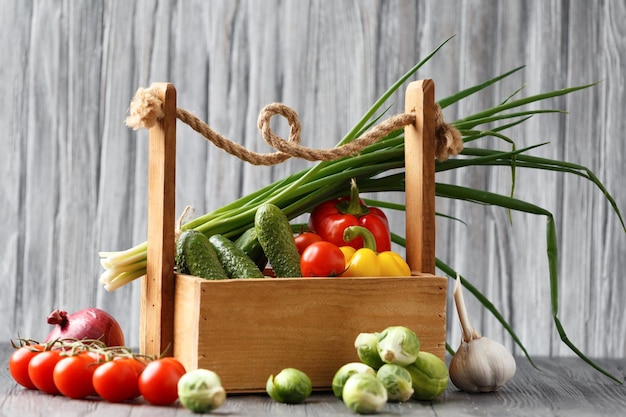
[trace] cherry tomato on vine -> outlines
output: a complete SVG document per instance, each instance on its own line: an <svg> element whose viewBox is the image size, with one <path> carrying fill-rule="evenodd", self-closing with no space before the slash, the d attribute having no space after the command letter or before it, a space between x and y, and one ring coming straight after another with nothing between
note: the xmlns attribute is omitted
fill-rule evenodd
<svg viewBox="0 0 626 417"><path fill-rule="evenodd" d="M147 363L139 359L130 357L117 357L113 360L123 360L128 362L134 368L138 378L145 368ZM139 397L141 394L139 390L139 386L137 381L137 387L136 392L132 395L132 399L133 398Z"/></svg>
<svg viewBox="0 0 626 417"><path fill-rule="evenodd" d="M56 364L65 357L61 355L62 350L54 350L44 351L34 356L30 361L28 365L28 373L31 380L37 389L38 389L49 394L59 394L60 392L54 383L53 372Z"/></svg>
<svg viewBox="0 0 626 417"><path fill-rule="evenodd" d="M154 405L167 405L175 402L178 398L177 384L179 379L186 373L184 366L174 358L166 357L149 362L139 377L139 389L145 400Z"/></svg>
<svg viewBox="0 0 626 417"><path fill-rule="evenodd" d="M13 352L9 360L9 367L10 373L16 382L26 388L31 389L36 389L36 387L29 376L28 369L29 364L32 358L44 350L44 346L40 345L30 345L26 346L22 346Z"/></svg>
<svg viewBox="0 0 626 417"><path fill-rule="evenodd" d="M301 273L305 277L327 277L336 276L342 273L345 269L345 258L343 253L337 245L326 241L320 241L313 243L306 248L302 254L300 262Z"/></svg>
<svg viewBox="0 0 626 417"><path fill-rule="evenodd" d="M96 394L93 384L93 375L98 367L98 356L90 352L83 352L78 354L62 358L55 366L53 373L53 378L56 388L65 396L74 399L79 399Z"/></svg>
<svg viewBox="0 0 626 417"><path fill-rule="evenodd" d="M323 240L320 236L315 233L311 232L305 232L295 235L294 240L301 256L305 248L315 242L321 241Z"/></svg>
<svg viewBox="0 0 626 417"><path fill-rule="evenodd" d="M133 364L131 364L129 359L123 360L113 360L100 365L95 371L93 375L93 385L97 394L102 398L110 402L121 402L135 397L138 390L138 377L137 372Z"/></svg>
<svg viewBox="0 0 626 417"><path fill-rule="evenodd" d="M138 376L142 373L146 366L146 363L138 359L132 358L122 358L116 360L128 360L129 362L133 367L137 373Z"/></svg>

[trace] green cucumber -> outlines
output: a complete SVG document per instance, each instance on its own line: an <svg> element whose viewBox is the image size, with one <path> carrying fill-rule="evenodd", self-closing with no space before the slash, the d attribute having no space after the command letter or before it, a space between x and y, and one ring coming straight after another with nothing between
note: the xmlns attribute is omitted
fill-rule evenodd
<svg viewBox="0 0 626 417"><path fill-rule="evenodd" d="M238 237L233 243L242 250L248 257L252 259L260 270L263 271L267 264L267 258L258 240L255 227L251 227Z"/></svg>
<svg viewBox="0 0 626 417"><path fill-rule="evenodd" d="M270 203L265 203L258 208L255 217L255 226L257 237L268 259L269 263L273 269L276 277L301 277L300 264L300 257L293 235L292 229L286 216L279 207Z"/></svg>
<svg viewBox="0 0 626 417"><path fill-rule="evenodd" d="M192 275L211 280L227 279L228 277L221 264L216 253L207 236L202 233L191 229L189 229L182 232L177 239L176 246L175 260L177 269L179 273Z"/></svg>
<svg viewBox="0 0 626 417"><path fill-rule="evenodd" d="M264 278L263 274L252 259L246 255L246 253L238 247L229 239L219 234L210 236L209 241L213 247L224 270L229 278Z"/></svg>

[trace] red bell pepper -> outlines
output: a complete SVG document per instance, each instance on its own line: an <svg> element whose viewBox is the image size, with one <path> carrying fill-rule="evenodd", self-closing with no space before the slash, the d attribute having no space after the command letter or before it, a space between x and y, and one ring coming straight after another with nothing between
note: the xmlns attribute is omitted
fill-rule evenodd
<svg viewBox="0 0 626 417"><path fill-rule="evenodd" d="M350 196L327 201L317 206L311 213L308 224L309 229L321 236L323 240L331 242L338 246L351 246L357 249L363 248L363 240L359 237L350 242L345 242L343 235L346 228L350 226L363 226L373 234L376 242L376 246L380 252L391 250L391 238L388 220L383 211L378 208L366 206L359 197L359 191L354 178L351 182Z"/></svg>

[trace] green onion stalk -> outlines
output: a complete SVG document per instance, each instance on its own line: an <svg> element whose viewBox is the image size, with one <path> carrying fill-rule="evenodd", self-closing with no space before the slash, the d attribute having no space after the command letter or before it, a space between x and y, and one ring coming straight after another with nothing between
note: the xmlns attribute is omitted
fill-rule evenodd
<svg viewBox="0 0 626 417"><path fill-rule="evenodd" d="M561 112L557 110L521 110L526 105L569 94L596 85L587 84L516 99L517 91L501 104L448 123L460 131L465 147L460 153L463 157L437 161L435 167L436 172L480 166L506 166L512 169L512 183L509 195L493 193L478 189L436 182L435 193L439 197L497 206L507 209L547 217L547 252L551 297L552 316L561 340L575 353L595 369L618 382L622 382L586 357L567 337L558 315L558 279L557 266L558 252L554 217L548 210L514 197L515 171L519 168L545 170L577 175L590 181L601 191L616 213L625 232L626 224L612 196L597 177L587 167L563 161L532 156L528 152L546 143L517 149L513 140L504 134L505 130L521 124L534 115ZM254 214L261 204L272 203L282 209L289 219L293 219L312 210L319 202L349 194L350 179L355 178L361 192L404 192L404 130L398 129L363 149L358 155L318 163L257 190L211 212L198 217L182 225L181 230L192 228L208 235L220 234L233 239L254 225ZM114 252L100 252L101 264L105 269L99 281L109 291L117 289L146 274L147 241L127 250ZM336 146L340 146L359 137L380 120L388 109L384 107L388 99L447 43L448 39L396 81L371 107ZM532 363L532 359L508 322L492 303L467 279L461 276L461 282L504 327ZM442 109L457 103L495 84L523 68L519 67L438 101ZM485 137L497 138L511 145L510 150L505 151L467 146ZM457 277L457 271L439 259L435 259L437 268L451 278ZM402 204L366 199L367 204L403 210ZM405 238L393 233L392 238L395 243L404 246Z"/></svg>

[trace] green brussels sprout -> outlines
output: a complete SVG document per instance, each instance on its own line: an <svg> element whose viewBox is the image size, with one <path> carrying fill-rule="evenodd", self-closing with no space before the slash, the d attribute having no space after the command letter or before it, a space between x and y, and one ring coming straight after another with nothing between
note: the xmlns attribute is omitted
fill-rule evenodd
<svg viewBox="0 0 626 417"><path fill-rule="evenodd" d="M393 363L404 366L414 362L420 350L420 342L418 336L409 328L402 326L391 326L382 331L379 336L378 345L378 352L382 360L386 363Z"/></svg>
<svg viewBox="0 0 626 417"><path fill-rule="evenodd" d="M378 345L379 333L360 333L355 340L355 347L359 358L363 363L368 365L375 370L379 369L384 363L378 352Z"/></svg>
<svg viewBox="0 0 626 417"><path fill-rule="evenodd" d="M389 401L400 402L405 402L410 399L414 391L412 384L412 379L410 373L402 366L394 364L384 364L377 372L377 377L384 385L387 391Z"/></svg>
<svg viewBox="0 0 626 417"><path fill-rule="evenodd" d="M415 362L405 367L411 375L414 392L412 398L418 400L431 400L440 395L446 388L448 384L449 376L448 369L444 361L432 353L426 352L420 352Z"/></svg>
<svg viewBox="0 0 626 417"><path fill-rule="evenodd" d="M224 403L227 394L221 384L221 380L215 372L205 369L197 369L185 373L179 380L177 386L178 395L180 403L186 408L195 413L205 413L215 409Z"/></svg>
<svg viewBox="0 0 626 417"><path fill-rule="evenodd" d="M372 375L376 375L375 370L368 365L364 363L358 362L351 362L342 366L335 374L332 381L332 388L333 392L336 397L340 398L342 397L342 393L345 383L350 376L356 373L368 373Z"/></svg>
<svg viewBox="0 0 626 417"><path fill-rule="evenodd" d="M271 375L268 379L266 385L266 391L273 400L283 403L296 404L304 402L309 397L312 392L312 383L309 377L303 372L294 368L285 368L275 376Z"/></svg>
<svg viewBox="0 0 626 417"><path fill-rule="evenodd" d="M383 384L375 376L368 373L355 373L348 378L344 386L342 399L345 405L351 410L356 413L363 414L372 414L381 410L387 402L388 397L387 392Z"/></svg>

